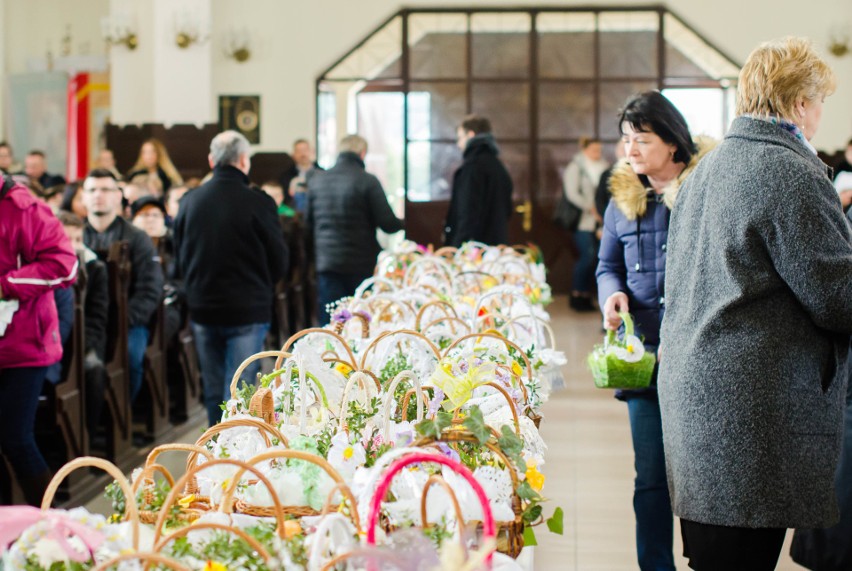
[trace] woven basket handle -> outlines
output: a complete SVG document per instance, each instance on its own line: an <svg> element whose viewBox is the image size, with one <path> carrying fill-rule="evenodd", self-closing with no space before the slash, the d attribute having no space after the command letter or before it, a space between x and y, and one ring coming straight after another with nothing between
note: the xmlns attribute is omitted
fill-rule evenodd
<svg viewBox="0 0 852 571"><path fill-rule="evenodd" d="M416 393L417 405L417 414L416 419L419 423L424 417L423 402L423 390L422 385L418 377L411 371L403 371L396 375L387 388L383 405L383 430L382 434L385 442L388 442L390 435L391 407L395 400L394 396L396 387L403 381L408 380L413 384Z"/></svg>
<svg viewBox="0 0 852 571"><path fill-rule="evenodd" d="M163 565L175 571L190 571L190 568L185 566L181 563L158 553L138 553L130 553L119 556L104 562L94 568L93 571L105 571L123 562L137 560L144 561L149 564L154 563L158 565Z"/></svg>
<svg viewBox="0 0 852 571"><path fill-rule="evenodd" d="M370 321L366 316L366 314L358 311L352 313L350 320L355 319L359 320L361 324L361 339L367 339L370 335ZM339 321L335 323L334 332L343 337L344 328L348 321Z"/></svg>
<svg viewBox="0 0 852 571"><path fill-rule="evenodd" d="M44 494L41 505L42 510L49 510L59 486L67 476L78 469L94 467L102 470L114 478L121 488L124 494L128 518L132 525L132 546L137 551L139 547L139 514L134 493L127 479L118 467L106 460L94 457L80 457L64 465L52 478Z"/></svg>
<svg viewBox="0 0 852 571"><path fill-rule="evenodd" d="M422 341L436 357L436 359L440 359L441 355L440 349L420 332L409 329L398 329L400 330L388 331L380 335L368 345L362 354L360 365L360 369L367 369L367 359L370 353L374 351L378 348L379 344L391 337L398 336L406 336L413 337Z"/></svg>
<svg viewBox="0 0 852 571"><path fill-rule="evenodd" d="M244 541L268 563L272 557L262 544L242 530L232 526L224 525L212 522L196 522L189 526L184 527L175 531L167 536L161 538L154 548L156 552L162 551L167 544L172 541L181 537L185 536L189 533L202 529L212 529L226 532L234 534Z"/></svg>
<svg viewBox="0 0 852 571"><path fill-rule="evenodd" d="M370 510L367 525L367 534L366 543L371 546L376 545L376 529L381 511L381 505L396 475L411 464L428 462L440 464L448 467L465 479L472 488L482 508L483 516L483 537L487 540L494 540L496 532L495 523L488 498L483 488L467 467L456 461L441 455L435 455L422 452L415 452L398 459L393 463L383 475L373 496L370 503ZM490 567L492 560L492 554L487 557L487 563Z"/></svg>
<svg viewBox="0 0 852 571"><path fill-rule="evenodd" d="M239 476L236 476L223 497L220 507L220 512L229 513L232 508L232 497L238 483L245 471L249 471L261 482L267 487L273 502L278 535L281 539L285 539L284 514L282 505L274 487L265 475L256 467L245 462L228 458L230 459L215 459L191 468L177 481L164 502L154 528L154 545L159 543L170 508L178 499L180 488L184 487L190 480L196 478L198 473L215 466L228 465L240 468Z"/></svg>
<svg viewBox="0 0 852 571"><path fill-rule="evenodd" d="M444 317L459 317L454 307L448 302L441 300L434 300L424 304L418 311L415 320L415 329L419 331L421 330L421 324L428 309L441 309Z"/></svg>
<svg viewBox="0 0 852 571"><path fill-rule="evenodd" d="M344 430L348 409L348 405L352 398L352 390L356 384L360 384L361 388L366 396L366 402L369 402L375 394L372 390L374 387L373 379L365 371L356 371L351 374L343 391L339 416L339 429Z"/></svg>
<svg viewBox="0 0 852 571"><path fill-rule="evenodd" d="M624 338L631 335L634 335L634 323L631 315L626 312L619 312L618 315L622 319L624 326ZM606 347L617 342L617 332L614 330L607 330L606 343Z"/></svg>
<svg viewBox="0 0 852 571"><path fill-rule="evenodd" d="M270 436L278 439L279 443L285 447L289 447L288 439L275 427L260 420L255 418L233 418L221 422L213 426L203 433L196 442L196 446L203 447L214 435L218 434L227 429L240 427L255 428L258 430L264 440L265 446L272 446Z"/></svg>
<svg viewBox="0 0 852 571"><path fill-rule="evenodd" d="M248 467L253 467L260 462L277 459L295 459L309 462L318 466L336 483L330 493L331 497L337 490L351 503L350 510L352 514L352 520L357 530L361 531L361 525L357 510L357 505L353 493L337 470L326 460L320 456L299 450L271 450L252 457L246 462L246 466L236 474L226 496L228 499L232 496L237 484Z"/></svg>
<svg viewBox="0 0 852 571"><path fill-rule="evenodd" d="M318 334L331 337L343 348L349 361L345 362L353 369L357 369L357 359L351 349L347 341L338 334L329 329L319 328L309 328L296 333L287 340L281 350L287 352L298 340L311 334ZM279 358L275 364L276 370L280 368L285 358Z"/></svg>
<svg viewBox="0 0 852 571"><path fill-rule="evenodd" d="M280 359L285 359L289 357L289 353L282 351L263 351L247 358L241 363L235 372L230 385L230 392L232 400L236 398L237 389L237 385L240 379L241 375L249 365L260 359L268 357L276 357Z"/></svg>
<svg viewBox="0 0 852 571"><path fill-rule="evenodd" d="M427 509L427 501L428 493L433 485L437 485L442 488L449 496L458 524L459 534L465 522L461 508L456 495L451 487L444 478L437 474L433 474L428 479L425 484L421 498L421 503L420 508L422 527L428 528Z"/></svg>

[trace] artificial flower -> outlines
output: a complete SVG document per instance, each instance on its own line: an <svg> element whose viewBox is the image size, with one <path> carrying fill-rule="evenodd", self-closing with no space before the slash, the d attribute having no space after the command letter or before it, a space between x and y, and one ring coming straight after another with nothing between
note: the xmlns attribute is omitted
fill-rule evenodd
<svg viewBox="0 0 852 571"><path fill-rule="evenodd" d="M644 345L640 339L633 335L626 335L620 345L611 347L610 350L616 357L625 362L632 363L639 362L644 355L645 351Z"/></svg>
<svg viewBox="0 0 852 571"><path fill-rule="evenodd" d="M205 571L228 571L226 566L221 563L212 560L208 560L203 569Z"/></svg>
<svg viewBox="0 0 852 571"><path fill-rule="evenodd" d="M363 466L366 462L366 452L361 442L351 443L348 435L344 432L340 430L332 439L330 448L328 452L328 462L343 475L351 478L355 471L359 466Z"/></svg>
<svg viewBox="0 0 852 571"><path fill-rule="evenodd" d="M537 468L536 462L527 462L526 479L534 490L539 491L543 488L545 477Z"/></svg>
<svg viewBox="0 0 852 571"><path fill-rule="evenodd" d="M496 367L495 363L477 358L468 358L455 365L451 359L444 359L432 375L429 383L442 391L446 396L448 400L443 403L447 410L452 411L462 406L472 397L474 389L486 384L495 378Z"/></svg>
<svg viewBox="0 0 852 571"><path fill-rule="evenodd" d="M334 369L345 377L349 376L353 369L348 365L341 362L335 363Z"/></svg>
<svg viewBox="0 0 852 571"><path fill-rule="evenodd" d="M519 378L523 376L523 368L519 365L517 361L513 360L512 362L511 369L514 375Z"/></svg>

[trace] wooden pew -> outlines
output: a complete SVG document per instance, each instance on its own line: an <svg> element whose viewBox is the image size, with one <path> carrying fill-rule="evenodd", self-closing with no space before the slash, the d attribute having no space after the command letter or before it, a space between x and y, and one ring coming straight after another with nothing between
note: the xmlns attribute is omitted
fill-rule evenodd
<svg viewBox="0 0 852 571"><path fill-rule="evenodd" d="M105 401L106 458L114 463L118 463L133 453L131 445L132 437L132 417L131 413L128 344L128 296L131 267L128 243L121 241L112 244L106 257L109 279L110 306L107 329L106 365L107 375Z"/></svg>
<svg viewBox="0 0 852 571"><path fill-rule="evenodd" d="M184 398L180 400L183 408L181 417L190 418L202 408L201 399L201 375L191 327L187 324L179 333L179 359L181 372L184 382Z"/></svg>
<svg viewBox="0 0 852 571"><path fill-rule="evenodd" d="M86 385L84 365L85 353L85 314L86 278L84 262L81 260L77 281L75 285L74 322L69 345L63 359L63 380L56 386L46 383L37 414L36 427L38 443L49 464L52 471L58 470L61 466L77 457L89 455L89 438L86 422ZM85 473L79 471L65 480L60 488L59 497L69 497L74 495L87 485ZM61 441L56 439L57 430L62 437Z"/></svg>
<svg viewBox="0 0 852 571"><path fill-rule="evenodd" d="M153 441L170 428L169 415L169 390L167 380L167 352L165 330L165 309L162 299L156 310L150 341L144 356L143 391L141 403L144 408L144 437Z"/></svg>

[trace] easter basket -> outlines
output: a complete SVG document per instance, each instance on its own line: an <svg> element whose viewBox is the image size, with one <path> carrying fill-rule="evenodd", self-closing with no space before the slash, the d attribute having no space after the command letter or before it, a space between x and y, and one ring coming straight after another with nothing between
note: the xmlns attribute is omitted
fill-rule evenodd
<svg viewBox="0 0 852 571"><path fill-rule="evenodd" d="M620 339L613 330L608 332L603 345L597 345L589 355L587 361L592 372L595 384L598 388L615 389L638 389L648 387L651 382L656 361L656 357L653 353L645 351L642 341L634 335L634 324L630 315L626 313L619 313L625 325L623 335Z"/></svg>

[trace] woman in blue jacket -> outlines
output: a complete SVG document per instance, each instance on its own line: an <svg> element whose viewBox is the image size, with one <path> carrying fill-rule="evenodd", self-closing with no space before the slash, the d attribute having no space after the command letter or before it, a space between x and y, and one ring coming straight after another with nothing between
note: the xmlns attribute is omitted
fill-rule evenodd
<svg viewBox="0 0 852 571"><path fill-rule="evenodd" d="M612 198L605 212L597 272L599 298L606 329L615 330L622 324L618 312L630 312L634 317L637 335L643 336L646 350L657 352L659 344L659 331L665 308L664 287L667 237L670 213L680 184L712 145L709 141L693 141L684 118L668 99L656 91L641 94L631 99L622 112L619 123L626 156L614 169L609 183ZM621 391L615 396L627 402L634 450L636 475L633 500L637 529L636 536L639 565L642 571L675 570L672 550L673 538L673 520L666 476L659 403L656 395L656 370L651 388L641 390Z"/></svg>

